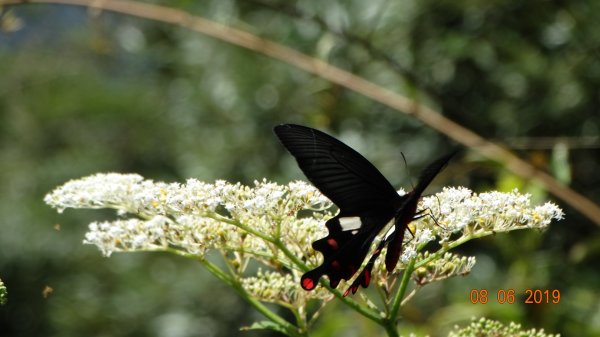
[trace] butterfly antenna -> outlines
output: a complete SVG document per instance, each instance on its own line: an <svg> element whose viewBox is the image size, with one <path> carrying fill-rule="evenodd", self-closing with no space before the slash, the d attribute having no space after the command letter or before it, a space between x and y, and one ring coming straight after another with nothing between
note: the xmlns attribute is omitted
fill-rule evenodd
<svg viewBox="0 0 600 337"><path fill-rule="evenodd" d="M409 173L408 175L410 178L410 171L407 162L406 158L403 152L401 152L401 155L403 159L406 171ZM414 185L412 179L410 180L411 186L411 187L414 191Z"/></svg>

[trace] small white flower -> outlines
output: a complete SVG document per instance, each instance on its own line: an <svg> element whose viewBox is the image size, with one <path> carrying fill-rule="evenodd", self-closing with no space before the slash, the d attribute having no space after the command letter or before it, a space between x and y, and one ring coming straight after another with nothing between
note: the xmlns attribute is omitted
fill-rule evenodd
<svg viewBox="0 0 600 337"><path fill-rule="evenodd" d="M418 228L416 233L415 236L417 239L417 243L420 244L429 242L434 240L435 238L432 231L430 229L426 228Z"/></svg>
<svg viewBox="0 0 600 337"><path fill-rule="evenodd" d="M417 255L417 253L414 247L415 246L409 246L407 245L404 249L401 255L400 260L403 264L406 264Z"/></svg>

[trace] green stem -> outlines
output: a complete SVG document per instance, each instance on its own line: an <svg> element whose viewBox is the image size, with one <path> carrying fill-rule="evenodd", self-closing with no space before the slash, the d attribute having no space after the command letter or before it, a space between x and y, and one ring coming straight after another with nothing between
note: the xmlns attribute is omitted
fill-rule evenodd
<svg viewBox="0 0 600 337"><path fill-rule="evenodd" d="M417 268L424 266L434 260L438 259L444 255L447 252L473 239L479 238L490 235L495 233L492 231L487 231L485 232L481 232L477 234L470 235L461 237L458 239L450 243L441 249L416 263L414 267Z"/></svg>
<svg viewBox="0 0 600 337"><path fill-rule="evenodd" d="M305 271L305 272L309 270L308 266L305 264L287 248L279 238L273 241L273 243L279 250L283 252L283 254L297 266L300 270Z"/></svg>
<svg viewBox="0 0 600 337"><path fill-rule="evenodd" d="M401 282L396 293L393 298L391 308L388 315L384 321L384 326L389 336L398 336L397 328L396 324L397 322L397 318L401 303L406 291L409 282L412 274L415 268L415 260L413 257L409 262L404 271Z"/></svg>
<svg viewBox="0 0 600 337"><path fill-rule="evenodd" d="M292 308L288 307L289 310L293 313L296 320L297 324L299 330L305 332L306 335L308 335L307 331L308 331L306 316L305 312L302 307L296 307Z"/></svg>
<svg viewBox="0 0 600 337"><path fill-rule="evenodd" d="M399 337L399 335L396 326L396 320L394 319L395 320L386 321L383 325L387 334L391 337Z"/></svg>
<svg viewBox="0 0 600 337"><path fill-rule="evenodd" d="M206 214L205 216L214 220L226 223L237 227L267 242L274 243L275 239L270 236L257 231L250 227L242 223L227 217L215 213L213 214Z"/></svg>
<svg viewBox="0 0 600 337"><path fill-rule="evenodd" d="M229 275L221 270L218 266L203 258L172 249L167 250L178 255L199 261L208 271L220 280L230 286L245 300L264 316L272 322L276 324L290 336L297 337L304 337L308 336L306 332L304 332L280 316L273 312L259 301L248 294L238 281Z"/></svg>
<svg viewBox="0 0 600 337"><path fill-rule="evenodd" d="M324 282L321 282L321 285L324 286L340 300L360 314L365 317L371 320L380 325L383 325L384 319L379 312L372 309L366 306L361 304L349 297L344 297L342 293L338 290L331 288L329 284L325 284Z"/></svg>
<svg viewBox="0 0 600 337"><path fill-rule="evenodd" d="M415 259L411 259L404 271L402 279L398 289L393 298L391 308L387 317L383 321L383 325L389 337L390 336L397 337L398 335L396 325L398 313L401 306L402 301L405 296L406 290L411 276L415 269L425 265L434 260L441 258L446 252L463 244L475 238L478 238L492 234L494 233L490 231L488 232L484 232L473 235L461 237L457 240L450 243L447 246L417 263L416 264Z"/></svg>

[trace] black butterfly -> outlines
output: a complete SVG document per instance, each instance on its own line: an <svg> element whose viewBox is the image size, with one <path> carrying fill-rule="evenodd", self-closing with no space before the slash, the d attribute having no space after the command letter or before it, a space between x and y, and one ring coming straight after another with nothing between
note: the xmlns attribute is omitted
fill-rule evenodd
<svg viewBox="0 0 600 337"><path fill-rule="evenodd" d="M360 285L366 288L370 284L372 266L387 243L388 249L385 258L386 269L390 272L395 268L401 253L404 233L409 223L418 217L417 204L424 190L455 153L446 155L436 160L424 169L415 188L401 197L388 181L367 159L351 148L340 141L318 130L303 126L291 124L275 126L274 131L282 143L296 159L300 168L312 183L339 208L339 213L325 223L330 234L312 243L312 247L323 254L324 260L320 266L304 274L301 279L301 286L306 290L313 290L322 276L327 274L332 288L336 288L341 279L348 280L354 276L365 259L375 238L390 220L394 219L394 229L380 243L365 266L344 294L355 293Z"/></svg>

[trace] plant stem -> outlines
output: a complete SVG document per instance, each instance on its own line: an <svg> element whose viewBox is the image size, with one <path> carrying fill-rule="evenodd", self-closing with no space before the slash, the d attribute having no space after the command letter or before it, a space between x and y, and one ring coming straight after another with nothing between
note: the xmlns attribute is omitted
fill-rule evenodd
<svg viewBox="0 0 600 337"><path fill-rule="evenodd" d="M279 326L281 330L286 332L287 335L295 337L306 337L309 335L304 331L300 331L300 329L272 311L264 305L258 300L249 295L239 282L223 271L217 266L204 258L202 258L172 249L167 250L167 251L189 258L199 261L208 271L220 280L230 286L245 300L264 316L272 322Z"/></svg>
<svg viewBox="0 0 600 337"><path fill-rule="evenodd" d="M401 303L406 291L411 276L414 270L415 264L415 259L413 258L406 267L403 274L402 279L397 291L394 296L392 303L391 308L388 315L384 321L385 325L384 326L389 336L398 336L398 334L396 326L397 318Z"/></svg>
<svg viewBox="0 0 600 337"><path fill-rule="evenodd" d="M399 335L396 326L396 321L395 319L393 320L387 321L383 325L388 336L393 337L399 337Z"/></svg>
<svg viewBox="0 0 600 337"><path fill-rule="evenodd" d="M424 266L432 261L440 258L447 252L473 239L479 238L490 235L495 233L492 231L487 231L479 233L461 237L455 241L451 242L446 246L434 253L416 263L414 267L415 269Z"/></svg>

